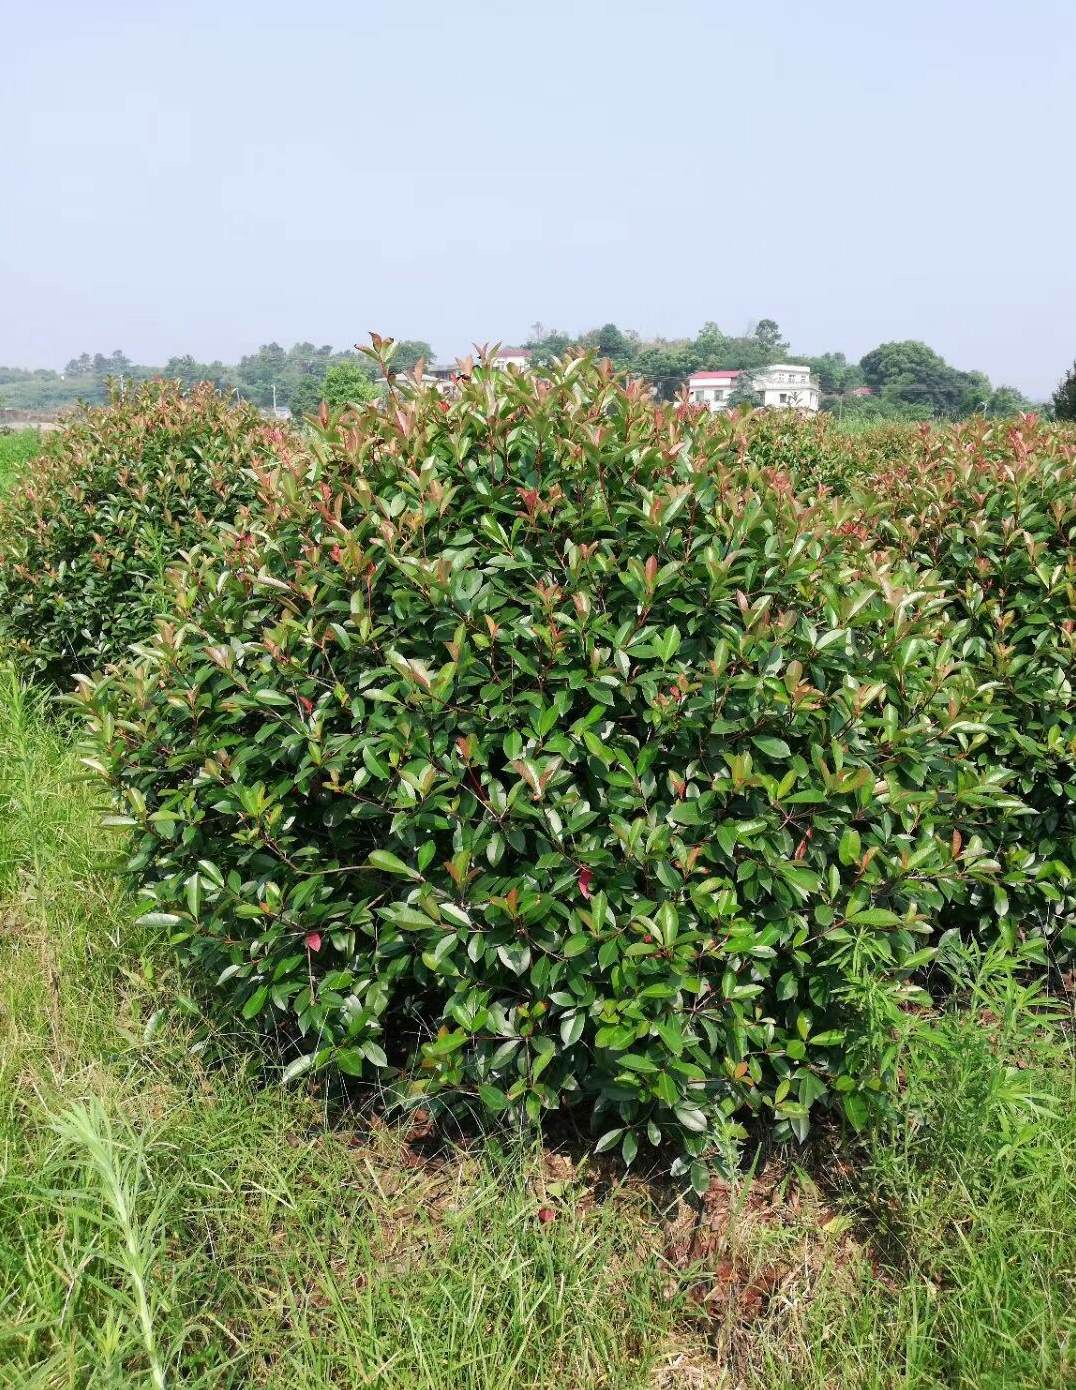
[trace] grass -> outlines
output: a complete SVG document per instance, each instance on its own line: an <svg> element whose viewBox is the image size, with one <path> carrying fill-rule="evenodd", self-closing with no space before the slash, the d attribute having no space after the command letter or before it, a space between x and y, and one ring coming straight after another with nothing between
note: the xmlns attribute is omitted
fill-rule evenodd
<svg viewBox="0 0 1076 1390"><path fill-rule="evenodd" d="M707 1386L766 1389L1038 1390L1072 1383L1076 1367L1076 1101L1069 1011L1024 987L1004 960L966 961L960 1006L912 1032L897 1120L862 1151L838 1146L832 1133L812 1156L771 1155L733 1187L717 1184L697 1211L660 1186L569 1155L491 1139L434 1155L419 1134L330 1109L324 1096L263 1085L242 1042L209 1028L107 866L111 845L65 735L12 675L0 672L0 1385L24 1387L378 1387L395 1390L524 1390L541 1387L676 1390Z"/></svg>
<svg viewBox="0 0 1076 1390"><path fill-rule="evenodd" d="M0 431L0 491L4 490L11 482L40 451L41 445L41 436L38 430L30 428L16 431Z"/></svg>
<svg viewBox="0 0 1076 1390"><path fill-rule="evenodd" d="M877 1263L861 1273L852 1291L827 1275L818 1283L803 1333L811 1357L789 1365L781 1338L768 1342L761 1364L767 1385L795 1390L840 1386L962 1390L1060 1390L1076 1381L1076 1084L1071 1033L1072 1011L1019 984L1006 961L996 958L977 963L961 1004L920 1036L910 1056L897 1123L873 1140L864 1170L854 1182L855 1210L872 1234Z"/></svg>

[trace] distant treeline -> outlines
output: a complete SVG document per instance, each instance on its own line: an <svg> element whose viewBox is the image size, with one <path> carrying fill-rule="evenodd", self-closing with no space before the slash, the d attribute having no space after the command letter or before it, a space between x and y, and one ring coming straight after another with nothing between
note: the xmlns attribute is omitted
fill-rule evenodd
<svg viewBox="0 0 1076 1390"><path fill-rule="evenodd" d="M646 339L613 323L575 335L534 324L526 344L537 363L575 348L594 349L620 368L651 381L662 398L671 399L693 371L720 368L758 369L779 360L808 364L820 382L823 408L849 415L911 419L958 418L978 412L1001 416L1034 406L1014 387L993 385L984 372L958 370L924 343L912 340L881 344L854 363L840 351L814 355L793 352L773 319L763 319L740 335L726 335L715 322L706 322L694 338ZM325 392L326 374L347 364L373 379L375 364L354 352L301 342L286 350L274 341L233 363L199 361L189 355L174 356L158 367L135 363L122 352L84 354L69 361L63 371L0 367L0 408L53 412L81 401L100 402L107 398L108 379L134 381L161 375L191 384L205 379L260 406L289 406L296 414L314 410ZM419 359L434 360L429 343L408 339L397 344L394 364L401 370L412 368Z"/></svg>
<svg viewBox="0 0 1076 1390"><path fill-rule="evenodd" d="M528 344L538 361L576 346L595 349L619 367L652 381L663 398L672 398L692 372L716 368L759 369L777 361L807 364L820 383L823 409L839 410L843 414L911 419L958 418L978 412L1005 416L1033 406L1015 387L993 386L984 372L955 369L926 344L914 340L881 344L856 362L850 362L842 351L813 355L793 351L773 319L763 319L741 335L727 335L713 322L706 322L694 338L648 339L611 323L575 337L535 323Z"/></svg>
<svg viewBox="0 0 1076 1390"><path fill-rule="evenodd" d="M207 380L224 392L234 392L260 406L289 406L298 413L316 410L328 370L346 365L374 379L377 366L357 353L301 341L287 350L275 342L264 345L235 364L199 361L190 355L174 356L161 365L138 364L118 350L108 354L84 354L68 362L62 371L0 367L0 408L33 411L56 411L80 402L101 403L108 399L109 381L130 383L160 376L181 381L186 387ZM398 344L395 361L400 369L413 367L420 358L432 360L432 350L426 342L404 341Z"/></svg>

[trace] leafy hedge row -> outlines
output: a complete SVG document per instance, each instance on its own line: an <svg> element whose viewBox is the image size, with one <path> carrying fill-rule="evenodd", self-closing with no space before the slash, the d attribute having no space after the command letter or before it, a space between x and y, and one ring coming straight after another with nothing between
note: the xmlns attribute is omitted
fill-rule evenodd
<svg viewBox="0 0 1076 1390"><path fill-rule="evenodd" d="M948 432L918 431L916 447L900 465L887 464L859 488L858 501L870 510L878 544L943 577L947 587L947 635L978 686L977 703L984 734L970 751L985 774L995 765L1007 769L1010 786L1032 814L1027 818L1002 818L989 826L990 840L1007 873L999 894L1013 899L1006 919L1009 929L1036 935L1066 957L1076 948L1076 891L1071 882L1076 843L1076 433L1027 416L1009 423L972 422Z"/></svg>
<svg viewBox="0 0 1076 1390"><path fill-rule="evenodd" d="M858 1127L883 1100L896 1066L896 1026L946 930L1072 943L1072 436L1036 424L902 435L902 449L841 448L813 422L726 419L654 404L595 365L573 361L543 379L478 366L456 402L410 389L331 423L311 448L284 453L243 515L207 529L171 596L171 614L137 661L83 687L97 768L112 784L134 829L131 866L177 945L238 1014L285 1032L297 1050L292 1072L325 1065L391 1082L409 1094L528 1115L573 1106L630 1162L641 1145L672 1140L682 1169L736 1137L745 1113L768 1118L777 1136L803 1135L819 1107L836 1107Z"/></svg>
<svg viewBox="0 0 1076 1390"><path fill-rule="evenodd" d="M0 607L7 639L26 667L60 684L124 655L132 642L146 636L163 601L162 581L167 568L219 521L231 519L239 505L256 496L258 471L270 462L285 439L280 431L267 429L254 407L233 404L206 385L184 395L179 383L156 381L138 385L107 408L85 408L54 436L0 506Z"/></svg>

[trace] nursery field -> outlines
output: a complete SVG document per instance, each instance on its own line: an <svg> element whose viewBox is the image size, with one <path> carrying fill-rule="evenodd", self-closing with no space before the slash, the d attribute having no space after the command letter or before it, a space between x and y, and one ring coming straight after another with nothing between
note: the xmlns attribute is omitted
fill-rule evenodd
<svg viewBox="0 0 1076 1390"><path fill-rule="evenodd" d="M1073 1043L1073 559L1075 437L1035 420L841 433L820 422L665 413L586 366L541 389L480 368L458 403L405 395L297 439L213 398L148 393L10 465L0 533L0 1386L428 1387L432 1390L733 1390L1060 1390L1076 1377L1076 1050Z"/></svg>

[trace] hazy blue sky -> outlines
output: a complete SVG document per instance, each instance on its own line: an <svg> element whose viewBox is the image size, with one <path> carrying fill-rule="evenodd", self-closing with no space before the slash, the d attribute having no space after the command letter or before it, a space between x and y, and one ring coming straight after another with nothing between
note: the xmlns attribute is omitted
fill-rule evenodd
<svg viewBox="0 0 1076 1390"><path fill-rule="evenodd" d="M173 351L229 360L271 338L350 344L370 330L429 339L444 358L479 340L519 341L535 320L574 331L611 320L645 333L688 334L709 318L731 332L771 315L801 351L840 349L855 357L884 339L922 337L958 364L1041 395L1076 355L1076 10L1073 0L947 0L690 3L324 0L208 0L25 4L0 0L0 363L59 366L74 353L122 348L139 360L159 361Z"/></svg>

